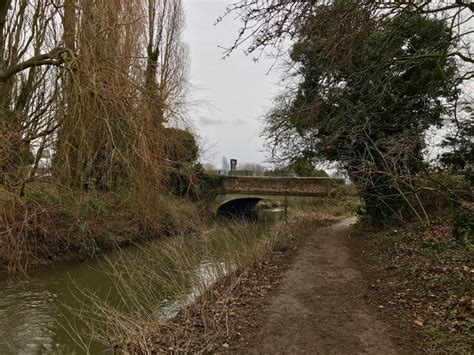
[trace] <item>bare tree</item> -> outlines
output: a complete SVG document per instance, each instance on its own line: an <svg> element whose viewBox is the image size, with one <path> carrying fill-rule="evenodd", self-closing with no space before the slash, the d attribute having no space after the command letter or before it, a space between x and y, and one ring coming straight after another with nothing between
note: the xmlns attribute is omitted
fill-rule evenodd
<svg viewBox="0 0 474 355"><path fill-rule="evenodd" d="M237 175L244 173L247 174L254 176L264 176L267 169L263 166L257 163L242 163L237 171Z"/></svg>
<svg viewBox="0 0 474 355"><path fill-rule="evenodd" d="M294 0L240 0L229 6L223 17L231 14L240 19L242 25L235 41L226 49L228 55L238 47L245 46L245 53L259 56L267 46L274 46L281 50L284 45L286 39L292 39L297 35L299 27L321 7L342 1L334 0L310 0L306 1ZM389 1L351 0L344 3L352 6L353 11L364 8L372 12L373 16L380 17L388 17L405 12L411 12L444 19L450 24L452 35L459 44L457 47L451 48L448 55L468 63L474 63L471 46L473 31L474 4L470 1L455 0L451 1L434 0L410 1ZM472 78L474 72L468 68L464 77L468 79ZM428 53L429 56L443 55L439 53ZM346 17L349 18L351 11L347 11Z"/></svg>
<svg viewBox="0 0 474 355"><path fill-rule="evenodd" d="M92 182L102 189L109 189L125 178L132 162L133 146L141 126L138 121L137 106L140 93L136 78L140 76L133 72L139 63L141 26L140 22L141 10L137 1L117 1L77 0L76 5L70 0L64 10L63 25L64 42L75 49L77 58L68 65L68 73L63 76L63 85L64 89L63 114L60 118L60 129L55 156L55 174L67 185L78 188Z"/></svg>
<svg viewBox="0 0 474 355"><path fill-rule="evenodd" d="M56 152L55 173L66 184L77 188L92 183L104 190L108 190L121 183L146 179L148 184L158 184L160 180L157 176L166 174L166 166L171 166L166 157L166 151L170 139L163 130L163 123L182 115L185 101L187 66L186 48L183 43L184 16L181 0L137 0L129 1L69 0L64 8L63 27L64 42L76 52L76 59L67 66L69 72L63 76L64 93L63 113Z"/></svg>
<svg viewBox="0 0 474 355"><path fill-rule="evenodd" d="M184 106L184 100L187 86L188 62L187 49L182 39L182 35L184 28L184 13L181 0L147 0L148 7L147 12L148 27L147 36L147 58L145 74L145 86L153 115L159 124L181 116Z"/></svg>
<svg viewBox="0 0 474 355"><path fill-rule="evenodd" d="M30 174L28 165L37 162L45 145L52 143L49 138L56 128L54 109L58 92L57 77L61 65L70 58L70 53L56 36L57 30L58 7L55 2L40 0L33 2L22 0L13 0L0 2L0 165L1 183L11 188L19 185L22 193L25 181ZM37 153L35 158L33 152Z"/></svg>
<svg viewBox="0 0 474 355"><path fill-rule="evenodd" d="M188 62L187 49L182 39L184 16L181 0L34 0L9 0L0 2L0 171L2 183L23 188L26 181L34 177L44 151L48 149L53 152L53 173L63 184L80 189L91 182L106 190L126 180L144 178L159 183L158 175L163 174L164 166L169 165L165 154L168 138L163 130L163 123L184 117Z"/></svg>

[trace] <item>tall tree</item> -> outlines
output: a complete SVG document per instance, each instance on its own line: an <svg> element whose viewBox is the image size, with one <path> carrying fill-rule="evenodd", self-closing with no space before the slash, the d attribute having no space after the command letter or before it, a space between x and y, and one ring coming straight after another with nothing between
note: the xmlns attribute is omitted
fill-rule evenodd
<svg viewBox="0 0 474 355"><path fill-rule="evenodd" d="M267 134L272 145L276 145L282 159L293 159L297 156L340 162L360 190L365 203L366 215L377 223L391 223L402 220L412 214L424 219L422 206L418 206L412 179L423 170L424 134L429 127L442 124L443 115L448 113L446 103L454 101L457 95L456 66L448 51L455 45L449 28L444 20L429 19L425 16L408 12L385 18L374 17L370 9L359 8L354 10L352 2L341 1L329 6L320 6L299 30L291 55L301 79L296 88L279 99L275 108L268 116ZM438 53L434 57L425 53Z"/></svg>
<svg viewBox="0 0 474 355"><path fill-rule="evenodd" d="M441 155L441 163L452 173L465 178L468 183L474 186L474 112L471 106L469 105L463 108L468 116L458 121L452 133L447 135L442 144L442 146L448 150Z"/></svg>
<svg viewBox="0 0 474 355"><path fill-rule="evenodd" d="M160 178L172 164L166 156L174 148L162 125L183 117L187 79L187 51L182 39L184 16L181 0L115 0L8 0L0 2L0 183L23 191L25 183L35 176L44 150L51 149L53 153L53 174L61 183L74 188L81 188L92 183L101 190L109 190L123 184L138 186L140 180L146 180L146 185L160 186Z"/></svg>
<svg viewBox="0 0 474 355"><path fill-rule="evenodd" d="M162 124L182 114L186 87L187 59L182 37L184 26L184 17L181 0L114 1L96 0L69 0L64 10L64 42L74 49L77 58L66 67L70 70L64 77L64 113L62 117L55 158L55 173L65 184L78 188L92 183L102 190L110 190L120 184L137 184L138 180L145 179L148 185L157 185L171 163L167 160L168 138Z"/></svg>
<svg viewBox="0 0 474 355"><path fill-rule="evenodd" d="M299 25L306 22L310 18L322 7L336 3L340 0L311 0L307 1L293 0L240 0L228 6L225 15L235 15L241 20L242 26L235 41L228 49L228 54L240 46L246 46L246 53L259 53L268 46L275 46L282 49L286 39L290 39L297 35ZM474 18L474 4L470 1L461 0L443 1L422 0L418 1L368 0L351 0L346 3L351 6L346 9L346 13L359 11L362 7L374 16L381 18L388 18L405 13L417 14L445 20L453 36L458 42L458 46L450 48L447 55L472 64L474 60L470 46L472 31L472 22ZM473 73L472 68L467 70L466 78L472 78ZM436 52L430 55L438 55Z"/></svg>
<svg viewBox="0 0 474 355"><path fill-rule="evenodd" d="M147 16L148 21L147 46L147 59L145 73L145 86L149 101L152 115L159 124L181 116L184 107L184 97L186 90L188 63L187 49L182 39L185 24L182 0L147 0L148 9Z"/></svg>
<svg viewBox="0 0 474 355"><path fill-rule="evenodd" d="M139 94L133 68L137 66L141 54L140 43L141 29L138 20L141 15L141 9L136 1L69 0L64 9L63 26L64 41L76 54L74 61L68 64L68 73L63 76L64 98L62 105L65 114L60 119L60 128L55 155L55 173L65 185L77 188L93 183L102 190L109 190L126 177L132 163L133 145L137 140L137 132L141 129L136 113Z"/></svg>
<svg viewBox="0 0 474 355"><path fill-rule="evenodd" d="M33 2L22 0L0 1L0 183L10 188L22 187L29 175L28 165L38 161L42 147L49 143L49 136L55 131L54 108L58 92L57 77L58 69L69 56L56 36L56 20L59 14L57 5L50 1L40 0ZM34 158L33 151L39 152Z"/></svg>

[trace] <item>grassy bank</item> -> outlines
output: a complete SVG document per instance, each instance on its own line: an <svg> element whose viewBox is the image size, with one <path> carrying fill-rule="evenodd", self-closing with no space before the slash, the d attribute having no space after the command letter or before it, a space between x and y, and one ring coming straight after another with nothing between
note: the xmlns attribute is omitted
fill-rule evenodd
<svg viewBox="0 0 474 355"><path fill-rule="evenodd" d="M267 225L243 222L216 223L204 232L186 236L178 235L149 248L140 255L140 260L127 256L111 265L112 277L117 281L111 295L119 295L105 300L92 294L88 295L88 301L80 312L84 315L94 315L87 319L88 328L86 332L96 341L134 353L146 353L176 351L211 351L223 349L230 340L238 336L238 329L249 320L241 310L255 312L256 298L262 297L272 286L273 281L285 267L302 234L316 226L329 224L333 220L350 213L349 209L341 210L339 201L327 199L318 202L304 203L290 208L288 223ZM78 337L77 343L87 344L89 340ZM354 202L345 205L353 207Z"/></svg>
<svg viewBox="0 0 474 355"><path fill-rule="evenodd" d="M419 334L414 341L418 343L422 338L422 343L418 345L420 351L443 353L473 353L474 343L472 336L474 329L474 246L472 237L459 240L453 239L453 227L446 223L440 222L427 226L415 224L400 229L374 233L370 231L361 231L366 245L365 250L369 250L371 254L370 262L373 272L369 278L373 289L392 318L403 328L411 329L413 334Z"/></svg>
<svg viewBox="0 0 474 355"><path fill-rule="evenodd" d="M116 247L132 243L195 230L200 228L200 214L196 205L184 200L151 192L146 199L138 199L136 195L129 192L102 193L95 191L88 192L71 190L60 186L45 183L29 185L24 197L19 197L0 189L0 268L5 269L11 274L26 272L29 268L59 260L88 258Z"/></svg>
<svg viewBox="0 0 474 355"><path fill-rule="evenodd" d="M187 322L190 315L209 301L219 280L225 279L229 282L238 278L241 272L264 260L273 246L277 239L258 224L239 222L234 222L225 226L217 225L202 233L185 236L176 236L153 245L149 245L140 254L138 259L124 251L123 258L108 266L115 282L111 298L105 299L89 294L81 312L84 316L93 315L87 321L88 331L78 331L74 333L90 334L94 340L111 347L118 347L134 353L150 353L156 350L155 342L186 349L197 340L194 327L190 332ZM200 321L211 327L214 321L207 312ZM168 322L178 315L183 322Z"/></svg>

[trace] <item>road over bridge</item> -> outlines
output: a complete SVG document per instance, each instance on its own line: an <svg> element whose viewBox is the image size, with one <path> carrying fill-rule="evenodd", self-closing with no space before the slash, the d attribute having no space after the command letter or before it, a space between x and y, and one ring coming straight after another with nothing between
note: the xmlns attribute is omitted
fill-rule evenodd
<svg viewBox="0 0 474 355"><path fill-rule="evenodd" d="M328 178L312 178L290 177L261 177L239 176L230 176L225 178L222 191L218 195L214 203L212 210L214 214L228 216L251 216L255 213L258 203L264 200L286 202L291 198L323 197L328 195L338 187L344 184L344 179Z"/></svg>

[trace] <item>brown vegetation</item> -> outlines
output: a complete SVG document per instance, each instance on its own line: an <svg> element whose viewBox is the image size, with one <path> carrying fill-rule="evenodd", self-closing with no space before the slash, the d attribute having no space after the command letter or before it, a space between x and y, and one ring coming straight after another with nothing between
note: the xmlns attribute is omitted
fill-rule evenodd
<svg viewBox="0 0 474 355"><path fill-rule="evenodd" d="M163 195L149 196L146 201L132 193L122 192L111 193L95 192L84 193L49 184L28 186L26 196L21 198L13 194L3 191L0 195L1 212L0 217L1 236L0 241L0 268L8 270L10 274L23 273L33 267L59 260L70 259L81 259L99 254L117 247L176 234L192 232L200 228L200 214L197 209L197 205L175 197Z"/></svg>
<svg viewBox="0 0 474 355"><path fill-rule="evenodd" d="M46 1L7 0L0 5L0 258L11 272L26 270L29 266L70 253L92 255L125 238L130 240L143 239L185 229L194 222L194 207L184 202L179 212L171 210L182 203L172 202L167 196L174 173L193 175L193 169L184 169L196 162L198 152L193 139L190 145L182 136L194 138L189 131L171 135L163 123L170 126L184 120L187 84L187 51L182 39L184 16L181 0L113 1L80 0ZM184 165L180 160L182 156L191 156ZM181 215L190 218L179 221Z"/></svg>
<svg viewBox="0 0 474 355"><path fill-rule="evenodd" d="M398 327L410 329L411 337L418 345L419 351L430 353L471 353L474 348L472 340L472 331L474 326L473 279L474 271L472 238L460 241L453 238L453 226L439 220L431 225L412 224L399 229L379 232L364 228L359 230L353 238L351 246L357 259L362 263L372 292L372 299Z"/></svg>
<svg viewBox="0 0 474 355"><path fill-rule="evenodd" d="M149 353L157 351L211 351L220 349L224 339L239 339L239 329L252 326L249 315L265 304L257 304L271 288L269 283L276 280L298 241L298 237L309 228L330 223L335 217L347 214L355 203L349 201L337 206L331 201L322 200L312 206L305 204L292 209L288 223L274 226L263 226L259 224L237 222L211 228L192 237L178 236L146 251L138 263L126 257L120 263L112 265L112 274L116 282L116 291L122 301L117 304L110 300L100 299L90 294L81 314L94 314L90 318L86 316L89 327L88 334L95 340L112 347L117 347L135 353ZM169 314L170 300L179 300L179 312ZM88 339L81 338L76 342L86 344ZM348 200L355 201L351 196Z"/></svg>

